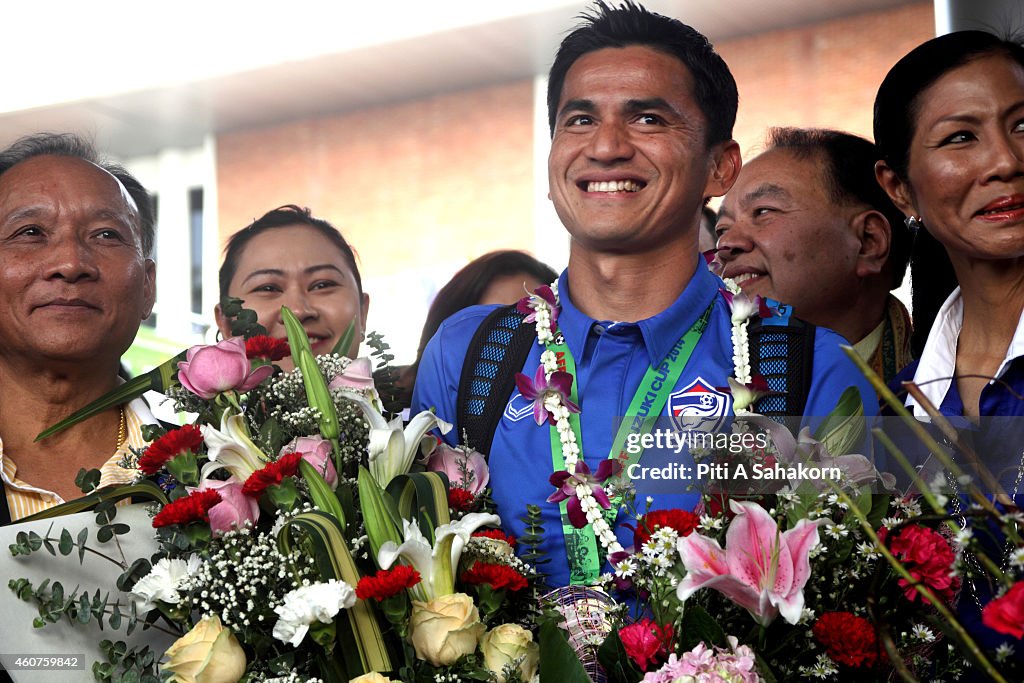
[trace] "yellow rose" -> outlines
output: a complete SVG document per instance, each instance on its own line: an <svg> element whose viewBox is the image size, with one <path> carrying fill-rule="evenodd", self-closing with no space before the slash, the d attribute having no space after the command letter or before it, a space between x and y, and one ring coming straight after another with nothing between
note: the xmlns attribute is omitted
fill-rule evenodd
<svg viewBox="0 0 1024 683"><path fill-rule="evenodd" d="M377 672L370 672L350 680L349 683L393 683L391 679L382 675Z"/></svg>
<svg viewBox="0 0 1024 683"><path fill-rule="evenodd" d="M170 683L236 683L244 675L246 667L245 653L230 629L225 629L216 615L202 620L187 633L170 646L164 655L168 660L162 668L173 673Z"/></svg>
<svg viewBox="0 0 1024 683"><path fill-rule="evenodd" d="M487 669L496 674L499 683L505 683L506 679L502 673L503 668L510 663L518 663L522 681L531 681L537 672L539 664L539 645L534 642L532 633L516 624L502 624L487 632L481 640L480 648L484 658L484 664Z"/></svg>
<svg viewBox="0 0 1024 683"><path fill-rule="evenodd" d="M411 640L418 658L437 666L451 665L461 656L475 652L485 627L480 621L479 613L470 596L462 593L456 593L438 597L428 602L412 601L411 626Z"/></svg>

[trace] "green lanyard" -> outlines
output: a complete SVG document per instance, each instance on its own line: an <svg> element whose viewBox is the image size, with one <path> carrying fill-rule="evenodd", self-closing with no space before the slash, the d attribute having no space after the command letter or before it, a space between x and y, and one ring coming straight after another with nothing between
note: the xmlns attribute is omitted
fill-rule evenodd
<svg viewBox="0 0 1024 683"><path fill-rule="evenodd" d="M715 300L678 340L658 367L649 367L631 401L625 418L620 425L607 458L618 458L623 466L622 477L630 465L639 461L643 452L642 446L633 454L625 449L630 434L647 432L661 413L696 345L707 326ZM561 501L560 506L562 526L572 585L591 585L597 581L603 561L599 553L597 540L591 524L577 530L568 519L567 501ZM557 333L555 340L546 344L546 348L555 353L558 369L570 373L573 378L569 399L578 404L578 385L575 362L562 334ZM566 469L561 441L556 426L550 426L550 433L553 471L558 472ZM569 413L569 421L582 455L583 445L579 414ZM614 505L606 514L613 520L618 514Z"/></svg>

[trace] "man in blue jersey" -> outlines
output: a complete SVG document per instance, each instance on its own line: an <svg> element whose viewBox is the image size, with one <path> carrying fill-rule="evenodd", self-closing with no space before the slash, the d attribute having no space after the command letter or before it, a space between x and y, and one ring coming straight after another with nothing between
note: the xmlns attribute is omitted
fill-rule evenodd
<svg viewBox="0 0 1024 683"><path fill-rule="evenodd" d="M731 139L737 104L735 80L703 35L681 23L628 3L613 9L601 3L562 43L549 76L548 104L552 141L549 163L550 197L571 238L569 265L557 284L558 308L551 316L540 315L538 327L555 332L532 346L488 449L493 495L506 528L515 535L523 531L519 518L527 504L541 505L550 585L587 584L608 568L603 558L613 544L630 545L631 532L613 519L607 535L594 523L575 530L565 504L545 502L555 489L548 481L554 471L573 469L581 477L583 464L596 475L602 462L621 453L620 417L639 413L728 415L734 398L722 389L735 374L730 306L721 293L722 281L708 271L696 248L701 210L709 198L725 194L735 179L741 164L737 142ZM427 347L413 395L413 412L434 407L440 417L456 424L446 438L455 443L461 433L455 402L469 343L491 308L473 307L448 318ZM819 328L813 341L813 362L805 415L827 415L846 386L857 385L872 407L874 396L853 365L839 353L837 335ZM543 353L548 370L563 370L572 376L572 390L552 412L540 367ZM698 494L680 481L677 492L656 496L654 508L694 507ZM572 433L535 420L536 415L556 421L572 419Z"/></svg>

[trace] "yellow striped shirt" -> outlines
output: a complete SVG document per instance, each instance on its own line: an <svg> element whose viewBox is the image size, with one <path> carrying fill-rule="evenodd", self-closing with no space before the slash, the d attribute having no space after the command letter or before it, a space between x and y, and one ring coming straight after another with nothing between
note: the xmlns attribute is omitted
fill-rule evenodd
<svg viewBox="0 0 1024 683"><path fill-rule="evenodd" d="M65 502L58 494L40 487L32 485L17 478L17 465L11 458L4 455L2 440L0 438L0 475L13 522L20 519ZM156 423L147 404L141 399L136 399L124 406L126 422L126 440L111 457L100 468L101 475L100 486L115 485L129 483L134 479L135 471L122 468L118 465L123 457L129 453L129 446L140 449L148 445L142 436L141 429L142 425Z"/></svg>

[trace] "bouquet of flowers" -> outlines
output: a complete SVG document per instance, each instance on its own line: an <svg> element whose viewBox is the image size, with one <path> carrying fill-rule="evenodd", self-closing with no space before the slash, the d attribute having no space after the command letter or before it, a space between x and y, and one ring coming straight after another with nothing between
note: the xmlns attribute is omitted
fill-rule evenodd
<svg viewBox="0 0 1024 683"><path fill-rule="evenodd" d="M795 440L784 428L771 426L773 451L747 454L752 459L837 465L842 476L820 491L821 482L783 481L767 493L729 490L726 481L708 481L701 505L694 511L648 509L637 514L633 546L610 559L616 571L605 579L610 590L633 608L620 614L617 626L601 646L600 657L612 681L888 680L895 666L920 673L957 673L957 662L940 658L947 650L940 645L942 615L920 595L925 590L949 606L959 589L956 546L922 517L918 501L869 491L870 480L878 476L863 456L832 457L805 431ZM898 559L902 572L883 559L883 551ZM746 421L768 429L766 419L751 415ZM712 454L708 457L727 457L736 465L736 454ZM897 653L898 666L888 653Z"/></svg>
<svg viewBox="0 0 1024 683"><path fill-rule="evenodd" d="M407 426L385 417L367 359L351 360L335 353L314 357L299 321L285 309L288 341L257 334L190 349L164 383L177 409L196 416L192 423L175 429L152 428L150 445L121 465L138 471L136 482L120 489L96 491L97 472L80 474L79 481L88 495L55 512L94 510L99 527L93 544L88 533L20 533L10 551L19 558L41 551L101 555L119 566L118 592L80 587L66 593L60 584L13 578L8 585L20 597L39 605L38 626L61 621L96 622L113 630L159 629L173 641L163 654L109 640L101 644L108 661L93 665L94 676L107 680L178 681L382 681L388 673L404 681L479 680L532 681L538 668L536 592L541 581L535 568L515 555L516 540L503 534L487 496L488 470L480 454L441 446L429 430L450 428L427 411L414 417ZM151 500L152 527L159 549L150 557L124 558L106 550L126 533L148 533L117 521L117 500ZM291 354L296 370L284 373L273 364Z"/></svg>

